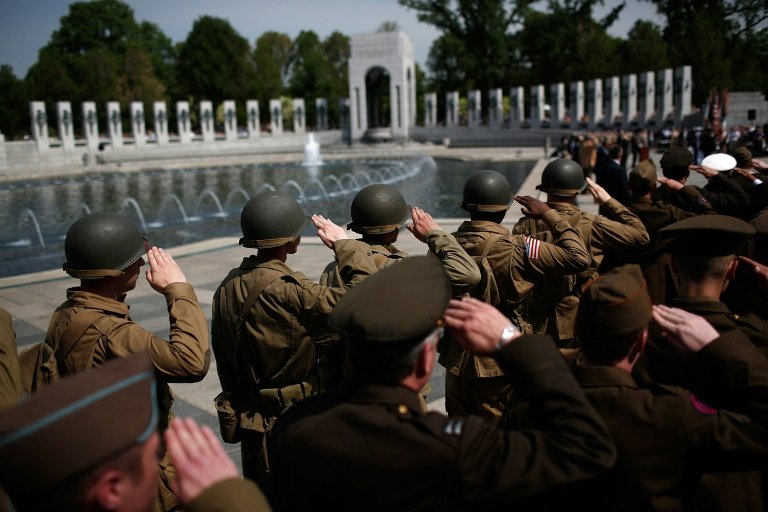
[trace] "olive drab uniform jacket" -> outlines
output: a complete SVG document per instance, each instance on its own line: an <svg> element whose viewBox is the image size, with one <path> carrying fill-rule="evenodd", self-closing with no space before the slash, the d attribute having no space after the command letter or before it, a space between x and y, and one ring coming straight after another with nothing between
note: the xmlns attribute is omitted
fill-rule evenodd
<svg viewBox="0 0 768 512"><path fill-rule="evenodd" d="M22 387L22 379L20 366L16 343L16 336L13 327L11 315L5 310L0 307L0 412L16 404L24 395L24 391Z"/></svg>
<svg viewBox="0 0 768 512"><path fill-rule="evenodd" d="M588 399L606 423L617 445L618 456L616 465L599 482L598 486L568 500L567 509L598 511L698 510L696 501L702 475L706 472L741 471L763 468L768 460L768 376L768 360L737 330L723 335L689 359L696 368L689 383L692 393L682 388L651 383L642 385L622 369L606 366L585 366L575 368L576 376ZM745 510L731 502L730 510ZM746 503L760 497L743 496Z"/></svg>
<svg viewBox="0 0 768 512"><path fill-rule="evenodd" d="M555 210L579 233L590 255L590 261L587 269L577 274L573 273L568 276L545 279L530 298L528 311L533 325L534 332L546 332L552 335L558 343L574 338L574 325L582 287L598 276L597 271L608 251L635 250L649 242L649 235L639 218L617 200L611 199L603 205L608 216L596 215L582 211L576 206L569 203L557 202L547 203ZM550 238L542 222L527 218L522 218L513 229L513 233L531 235L542 233L545 240Z"/></svg>
<svg viewBox="0 0 768 512"><path fill-rule="evenodd" d="M230 478L218 482L204 489L187 507L187 512L271 512L271 508L266 498L257 485L248 479L236 478Z"/></svg>
<svg viewBox="0 0 768 512"><path fill-rule="evenodd" d="M427 243L430 253L436 255L440 260L451 284L454 296L459 296L472 290L480 281L480 272L475 262L464 250L453 236L441 230L435 230L427 232ZM408 256L406 252L400 250L392 244L386 245L371 244L370 249L373 255L376 266L379 270L399 261ZM319 283L326 286L344 286L335 261L326 266Z"/></svg>
<svg viewBox="0 0 768 512"><path fill-rule="evenodd" d="M235 393L243 404L240 427L262 433L285 406L317 393L340 378L341 362L334 357L336 346L326 346L324 342L338 344L338 338L332 336L325 320L347 288L322 286L278 260L260 260L254 255L243 259L239 267L232 269L213 295L212 342L222 389L226 393ZM352 286L377 271L368 245L354 240L339 240L333 244L341 275L346 285ZM249 291L263 275L272 272L280 276L265 288L246 317L240 345L242 353L239 357L235 355L236 322Z"/></svg>
<svg viewBox="0 0 768 512"><path fill-rule="evenodd" d="M536 283L545 275L566 275L583 270L589 262L589 254L577 231L566 222L564 217L552 209L543 214L543 223L551 232L555 242L547 243L524 236L511 234L508 229L497 223L488 221L464 221L454 235L466 252L472 256L480 256L485 242L492 237L497 238L488 251L487 260L493 272L500 302L494 305L509 318L525 333L532 332L527 314L522 308L525 299L533 290ZM454 375L460 376L466 373L481 378L502 376L503 372L493 358L475 356L452 343L445 343L441 350L438 362Z"/></svg>
<svg viewBox="0 0 768 512"><path fill-rule="evenodd" d="M287 410L276 422L268 443L269 457L274 460L272 506L281 511L318 510L353 511L363 508L368 511L465 510L504 510L521 501L593 476L609 468L614 460L613 445L604 426L587 402L548 335L523 336L506 345L496 356L510 384L526 393L534 411L531 426L524 432L499 429L479 417L446 416L437 412L421 413L417 393L405 387L347 382L328 395L307 401Z"/></svg>
<svg viewBox="0 0 768 512"><path fill-rule="evenodd" d="M187 283L172 283L166 287L164 294L168 310L170 323L170 336L168 341L149 332L131 320L127 304L76 288L67 289L67 299L54 313L50 322L45 341L55 350L59 373L63 376L82 372L112 359L146 351L150 352L157 381L158 403L160 410L159 423L162 428L166 427L172 416L171 409L173 399L168 383L196 382L202 380L207 373L210 361L210 351L207 321L191 285ZM67 327L82 314L92 315L93 320L67 353L62 352L67 343L63 343L62 336L69 336ZM167 485L174 472L168 453L160 461L162 477L161 487ZM163 494L163 507L167 510L174 506L175 499L168 489Z"/></svg>

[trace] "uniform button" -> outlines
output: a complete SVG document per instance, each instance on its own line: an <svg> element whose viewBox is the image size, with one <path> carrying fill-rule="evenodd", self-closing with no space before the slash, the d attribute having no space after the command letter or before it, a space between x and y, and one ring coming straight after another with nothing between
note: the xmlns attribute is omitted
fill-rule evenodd
<svg viewBox="0 0 768 512"><path fill-rule="evenodd" d="M399 405L398 408L398 412L399 414L404 415L408 413L408 409L407 406L403 405Z"/></svg>
<svg viewBox="0 0 768 512"><path fill-rule="evenodd" d="M368 255L366 256L372 256L372 253L370 252L365 253Z"/></svg>

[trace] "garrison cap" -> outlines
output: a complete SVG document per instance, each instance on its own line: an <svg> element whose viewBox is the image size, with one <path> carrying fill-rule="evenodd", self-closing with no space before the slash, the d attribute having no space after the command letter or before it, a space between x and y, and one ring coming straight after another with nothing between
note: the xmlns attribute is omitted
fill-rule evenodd
<svg viewBox="0 0 768 512"><path fill-rule="evenodd" d="M114 359L92 370L63 379L42 389L0 415L0 484L15 498L28 498L37 493L45 493L72 479L79 477L98 464L108 461L128 448L145 442L156 429L158 415L155 397L155 385L149 352Z"/></svg>
<svg viewBox="0 0 768 512"><path fill-rule="evenodd" d="M655 187L657 180L657 172L655 164L651 158L640 162L629 174L628 181L629 188L632 192L639 195L645 195Z"/></svg>
<svg viewBox="0 0 768 512"><path fill-rule="evenodd" d="M685 148L674 146L664 153L660 161L660 165L663 169L667 169L677 167L688 167L693 161L692 154Z"/></svg>
<svg viewBox="0 0 768 512"><path fill-rule="evenodd" d="M755 227L739 218L723 215L700 215L695 217L682 220L661 229L660 235L672 238L671 251L675 254L691 256L700 256L704 258L709 258L739 253L748 239L756 233Z"/></svg>
<svg viewBox="0 0 768 512"><path fill-rule="evenodd" d="M746 147L742 146L737 148L733 155L736 161L736 167L743 169L750 169L752 166L752 154Z"/></svg>
<svg viewBox="0 0 768 512"><path fill-rule="evenodd" d="M442 317L451 297L451 288L446 274L438 259L433 256L413 256L387 267L349 290L337 304L328 320L330 326L351 342L379 347L401 345L418 344L435 328L442 325Z"/></svg>
<svg viewBox="0 0 768 512"><path fill-rule="evenodd" d="M707 156L702 160L701 165L719 172L730 171L736 167L736 159L730 155L723 153L716 153Z"/></svg>
<svg viewBox="0 0 768 512"><path fill-rule="evenodd" d="M651 318L651 302L641 268L637 265L626 265L614 269L591 282L584 291L581 298L576 323L579 338L609 338L613 336L629 334L639 331L647 326Z"/></svg>

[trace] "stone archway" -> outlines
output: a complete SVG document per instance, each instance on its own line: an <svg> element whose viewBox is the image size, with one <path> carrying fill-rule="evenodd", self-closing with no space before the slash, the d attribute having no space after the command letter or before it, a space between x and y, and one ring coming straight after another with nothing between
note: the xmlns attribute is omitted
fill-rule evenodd
<svg viewBox="0 0 768 512"><path fill-rule="evenodd" d="M363 139L386 140L391 139L400 140L407 139L411 128L415 122L415 69L412 44L407 36L401 32L381 32L377 33L351 36L351 55L349 63L350 109L351 138L355 142Z"/></svg>

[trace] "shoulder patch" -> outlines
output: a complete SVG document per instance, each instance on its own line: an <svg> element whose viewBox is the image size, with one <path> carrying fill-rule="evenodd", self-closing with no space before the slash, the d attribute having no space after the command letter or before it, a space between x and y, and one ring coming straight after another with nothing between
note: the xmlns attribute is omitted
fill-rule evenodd
<svg viewBox="0 0 768 512"><path fill-rule="evenodd" d="M718 410L714 408L694 395L695 394L691 393L689 395L691 403L696 410L705 415L711 416L717 414Z"/></svg>
<svg viewBox="0 0 768 512"><path fill-rule="evenodd" d="M464 423L464 418L448 418L443 427L443 433L447 435L454 435L458 436L461 435Z"/></svg>
<svg viewBox="0 0 768 512"><path fill-rule="evenodd" d="M530 236L525 236L525 247L527 256L531 259L536 259L538 258L541 245L541 241Z"/></svg>

